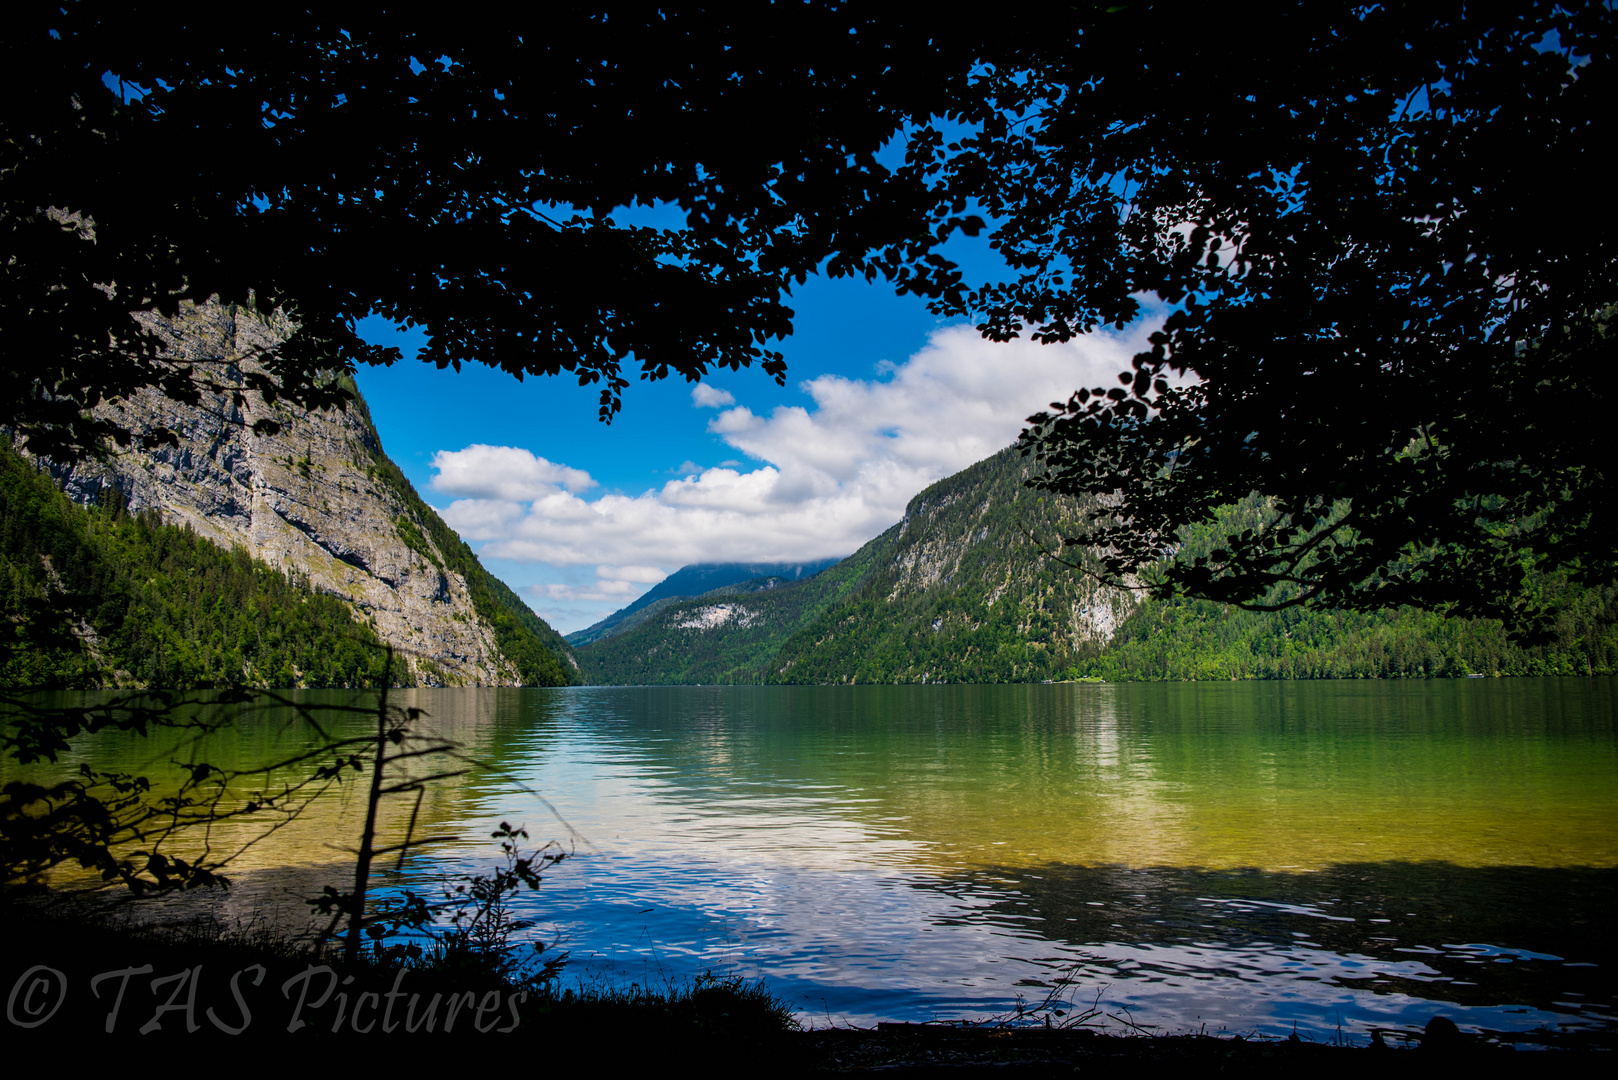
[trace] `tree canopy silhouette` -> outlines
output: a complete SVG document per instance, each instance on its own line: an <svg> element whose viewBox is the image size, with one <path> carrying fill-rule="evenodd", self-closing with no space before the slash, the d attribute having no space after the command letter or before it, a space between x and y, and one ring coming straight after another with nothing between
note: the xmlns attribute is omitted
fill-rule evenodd
<svg viewBox="0 0 1618 1080"><path fill-rule="evenodd" d="M1386 5L1272 1L1229 11L1146 4L1024 5L969 26L834 2L700 10L611 5L503 19L498 28L434 16L352 18L287 9L254 32L148 5L29 4L9 18L0 109L0 215L9 251L0 298L3 423L52 456L131 438L100 404L152 385L182 400L230 374L175 366L131 313L218 296L288 309L299 328L249 391L330 407L346 393L322 370L399 358L358 338L354 321L373 312L428 329L424 358L443 366L479 361L519 375L567 373L601 387L601 417L611 417L635 365L646 379L758 364L780 380L791 287L813 272L880 278L1001 340L1026 331L1046 342L1133 320L1152 297L1170 309L1166 323L1118 386L1087 388L1032 419L1022 445L1045 461L1047 489L1109 494L1118 512L1071 541L1104 546L1111 578L1134 580L1175 548L1179 529L1256 490L1267 497L1268 519L1203 556L1172 563L1153 587L1255 606L1321 602L1362 608L1407 603L1519 620L1535 612L1538 574L1555 566L1594 580L1618 570L1613 493L1598 421L1611 398L1614 240L1599 157L1611 140L1613 6L1605 2ZM956 231L977 232L981 208L1012 271L1007 280L968 283L938 248ZM684 229L646 229L613 221L617 207L676 202ZM890 169L877 154L899 137L906 161Z"/></svg>
<svg viewBox="0 0 1618 1080"><path fill-rule="evenodd" d="M1117 386L1086 388L1031 419L1022 444L1050 467L1039 487L1112 496L1116 512L1069 540L1107 550L1106 573L1115 580L1154 572L1189 523L1213 521L1215 510L1255 492L1267 496L1268 518L1151 577L1158 594L1184 593L1259 608L1305 603L1366 609L1405 604L1503 618L1514 629L1543 624L1544 573L1556 568L1601 583L1618 571L1618 499L1603 425L1613 402L1616 237L1610 215L1597 211L1611 182L1602 147L1613 144L1613 5L1528 3L1504 5L1247 5L1237 26L1222 8L1160 12L1145 4L1090 15L1079 34L1031 37L985 79L1001 109L1021 118L966 141L945 165L1002 222L992 235L1020 276L972 294L986 334L1004 339L1031 323L1044 341L1136 317L1144 293L1171 307L1165 323Z"/></svg>
<svg viewBox="0 0 1618 1080"><path fill-rule="evenodd" d="M433 15L331 15L285 9L247 33L235 21L140 2L124 6L31 4L8 15L0 104L0 212L9 256L0 308L5 355L2 421L47 455L85 454L103 440L130 441L115 419L83 411L150 385L185 401L229 374L172 365L133 313L210 298L286 308L300 329L269 361L270 375L236 388L331 407L345 394L322 370L400 358L358 337L354 321L374 312L429 331L423 358L445 367L476 360L520 376L568 372L600 387L603 420L618 408L630 357L650 379L758 364L782 381L785 363L767 342L791 332L786 292L810 273L881 275L924 296L965 295L958 273L933 251L950 233L979 225L940 200L920 168L886 169L874 156L899 131L939 107L939 85L966 72L963 30L955 43L837 5L785 5L732 15L628 5L516 14L495 26ZM677 202L687 219L679 231L617 224L614 209Z"/></svg>

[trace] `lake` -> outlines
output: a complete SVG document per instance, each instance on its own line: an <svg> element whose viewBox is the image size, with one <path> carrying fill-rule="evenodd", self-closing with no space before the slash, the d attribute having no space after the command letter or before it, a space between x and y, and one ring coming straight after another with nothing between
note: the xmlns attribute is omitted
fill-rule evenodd
<svg viewBox="0 0 1618 1080"><path fill-rule="evenodd" d="M434 893L443 877L493 863L491 829L504 819L573 850L519 906L541 938L571 953L566 979L661 986L706 972L762 979L813 1025L1030 1015L1110 1027L1367 1040L1372 1029L1417 1030L1434 1014L1531 1042L1610 1042L1618 1027L1614 915L1618 884L1618 750L1613 678L1460 681L789 688L597 688L396 692L395 699L426 711L422 727L458 741L481 765L430 789L416 831L460 838L416 852L382 881ZM343 881L343 845L357 842L361 801L354 785L247 852L219 913L248 923ZM273 712L183 747L111 734L88 740L63 762L155 770L175 755L240 766L303 744L308 730ZM388 835L399 837L411 806L389 807Z"/></svg>

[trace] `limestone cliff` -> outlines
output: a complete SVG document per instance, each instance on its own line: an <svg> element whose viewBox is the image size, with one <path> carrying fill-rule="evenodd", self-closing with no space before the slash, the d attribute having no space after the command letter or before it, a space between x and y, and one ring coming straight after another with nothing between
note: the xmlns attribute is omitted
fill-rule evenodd
<svg viewBox="0 0 1618 1080"><path fill-rule="evenodd" d="M419 684L500 685L568 682L573 669L571 650L506 587L490 577L387 459L362 399L343 412L303 413L264 403L255 395L207 394L196 408L147 391L121 406L124 421L137 435L166 428L178 436L178 444L118 452L106 461L50 467L61 486L77 501L93 503L108 484L120 491L133 511L155 507L167 521L185 524L224 547L240 546L271 565L307 579L311 588L346 600L385 642L396 646ZM258 358L288 331L285 322L230 305L214 303L183 310L174 321L148 316L149 324L169 342L169 350L223 386L241 385L243 374L262 369ZM255 434L253 424L266 418L282 426L277 434Z"/></svg>

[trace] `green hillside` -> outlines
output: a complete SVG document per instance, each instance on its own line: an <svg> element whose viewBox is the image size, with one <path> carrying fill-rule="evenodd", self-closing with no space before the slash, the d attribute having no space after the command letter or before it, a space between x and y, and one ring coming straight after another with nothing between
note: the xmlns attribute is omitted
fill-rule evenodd
<svg viewBox="0 0 1618 1080"><path fill-rule="evenodd" d="M1410 608L1357 612L1292 608L1274 612L1253 612L1200 600L1144 600L1120 627L1103 654L1078 667L1081 673L1113 680L1157 680L1459 677L1471 674L1532 675L1580 675L1618 671L1618 589L1577 587L1561 577L1546 577L1540 587L1554 599L1557 616L1548 641L1532 648L1511 640L1499 621L1451 618ZM1273 515L1264 500L1251 496L1226 510L1218 524L1201 526L1183 533L1180 557L1195 557L1223 544L1225 535L1260 525ZM1270 604L1285 598L1280 586L1267 600Z"/></svg>
<svg viewBox="0 0 1618 1080"><path fill-rule="evenodd" d="M1143 600L1132 591L1101 586L1081 568L1055 561L1046 554L1090 506L1024 488L1031 463L1009 449L928 488L909 503L904 519L838 566L807 582L757 592L759 581L663 607L626 632L578 651L585 678L596 683L809 683L1029 682L1094 676L1114 680L1405 677L1611 673L1618 670L1618 588L1586 589L1551 580L1545 587L1560 597L1557 629L1550 643L1529 648L1511 641L1498 621L1452 619L1408 609L1367 614L1308 610L1256 613L1193 600ZM1230 524L1263 512L1256 502L1231 507Z"/></svg>
<svg viewBox="0 0 1618 1080"><path fill-rule="evenodd" d="M1290 609L1273 613L1243 611L1204 601L1147 601L1126 621L1103 654L1077 667L1076 672L1113 681L1140 680L1457 677L1475 673L1525 676L1607 674L1618 672L1618 590L1564 586L1555 636L1550 645L1528 648L1510 641L1498 621L1452 619L1408 608L1374 613Z"/></svg>

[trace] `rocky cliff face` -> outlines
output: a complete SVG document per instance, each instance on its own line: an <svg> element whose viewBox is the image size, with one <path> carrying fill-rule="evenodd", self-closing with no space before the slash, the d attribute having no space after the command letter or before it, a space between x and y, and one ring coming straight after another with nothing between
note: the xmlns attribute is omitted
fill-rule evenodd
<svg viewBox="0 0 1618 1080"><path fill-rule="evenodd" d="M1138 601L1130 590L1102 585L1077 567L1096 561L1093 553L1067 549L1060 557L1078 566L1066 566L1045 554L1059 550L1061 537L1075 533L1082 518L1098 510L1092 501L1042 495L1024 486L1032 465L1010 448L926 489L911 501L901 522L871 544L871 571L858 594L833 607L780 651L777 676L785 681L840 682L1032 681L1063 677L1077 661L1101 652Z"/></svg>
<svg viewBox="0 0 1618 1080"><path fill-rule="evenodd" d="M964 598L991 611L999 605L1021 613L1014 619L1020 633L1028 635L1041 611L1055 615L1053 647L1069 652L1108 642L1118 624L1133 610L1137 598L1128 590L1103 585L1073 568L1056 563L1045 553L1061 551L1061 537L1078 531L1082 521L1096 509L1090 501L1041 494L1024 486L1033 467L1010 448L922 492L909 505L894 542L887 603L946 595L957 601L948 607L976 627L983 619L971 619ZM1081 566L1098 562L1091 553L1066 550L1060 557Z"/></svg>
<svg viewBox="0 0 1618 1080"><path fill-rule="evenodd" d="M58 481L75 500L92 503L108 485L121 492L133 510L156 508L168 522L184 523L222 546L241 546L270 565L306 578L311 588L343 598L401 655L420 684L517 685L522 681L516 666L502 651L486 611L480 618L467 577L433 538L450 536L388 462L362 400L342 412L306 414L264 404L251 393L240 403L230 393L206 394L195 408L147 391L121 407L124 421L137 434L165 428L178 435L178 445L122 451L106 462L51 467ZM229 305L211 304L184 310L173 322L150 315L150 323L171 343L170 349L223 385L240 385L244 373L262 369L258 358L287 332L286 324ZM264 418L282 425L275 435L254 434L253 425Z"/></svg>

